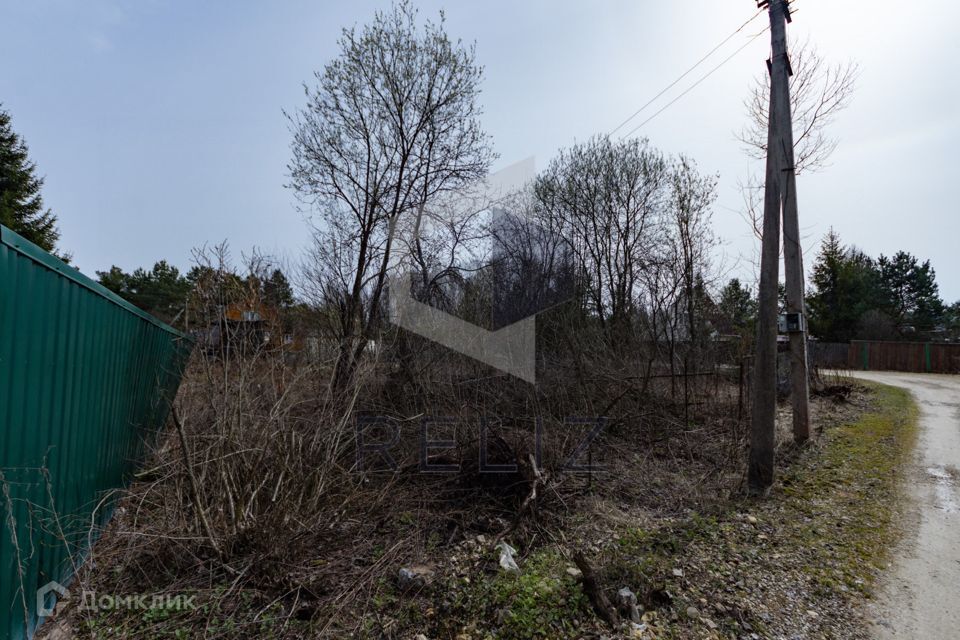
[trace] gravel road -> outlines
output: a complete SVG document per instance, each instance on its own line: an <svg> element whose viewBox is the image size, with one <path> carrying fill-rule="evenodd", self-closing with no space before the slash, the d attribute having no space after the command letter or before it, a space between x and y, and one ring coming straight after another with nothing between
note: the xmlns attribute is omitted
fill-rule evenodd
<svg viewBox="0 0 960 640"><path fill-rule="evenodd" d="M921 410L919 443L914 465L909 474L909 492L913 502L908 508L908 533L894 553L890 572L880 588L872 613L872 630L876 638L902 638L931 640L960 638L960 488L960 376L914 374L889 372L855 372L856 377L907 389L912 393Z"/></svg>

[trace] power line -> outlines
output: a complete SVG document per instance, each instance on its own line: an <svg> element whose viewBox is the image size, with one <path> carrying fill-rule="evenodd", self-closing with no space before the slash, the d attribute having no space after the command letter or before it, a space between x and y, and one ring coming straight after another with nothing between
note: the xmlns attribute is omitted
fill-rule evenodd
<svg viewBox="0 0 960 640"><path fill-rule="evenodd" d="M670 107L688 94L695 88L710 77L717 71L756 40L768 31L769 26L751 38L742 46L735 51L684 91L648 118L620 138L622 139L627 138L654 119Z"/></svg>
<svg viewBox="0 0 960 640"><path fill-rule="evenodd" d="M680 76L622 122L607 135L611 136L622 128L634 118L641 113L700 66L704 62L742 31L758 17L765 12L765 9L761 9L736 30L711 50L691 67Z"/></svg>

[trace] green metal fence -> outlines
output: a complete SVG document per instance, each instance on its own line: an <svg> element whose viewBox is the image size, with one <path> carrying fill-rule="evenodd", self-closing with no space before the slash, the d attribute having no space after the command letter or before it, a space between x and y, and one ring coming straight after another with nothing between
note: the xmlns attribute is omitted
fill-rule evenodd
<svg viewBox="0 0 960 640"><path fill-rule="evenodd" d="M192 340L130 304L6 228L0 226L0 490L0 640L30 637L36 629L38 606L50 606L57 594L51 589L38 600L37 592L53 581L67 586L76 564L112 511L114 490L125 485L145 453L146 444L164 423L192 345Z"/></svg>

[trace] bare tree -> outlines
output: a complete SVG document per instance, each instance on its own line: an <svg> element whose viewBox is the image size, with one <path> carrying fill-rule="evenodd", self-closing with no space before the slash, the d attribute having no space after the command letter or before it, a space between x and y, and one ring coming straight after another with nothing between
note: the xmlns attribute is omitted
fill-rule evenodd
<svg viewBox="0 0 960 640"><path fill-rule="evenodd" d="M711 226L711 208L716 198L717 177L700 174L692 160L682 155L674 164L671 173L671 211L674 217L669 236L674 247L670 254L675 257L676 275L675 279L681 283L682 299L685 308L674 313L675 319L683 318L685 349L683 364L684 374L684 399L685 415L689 407L689 373L699 365L703 351L705 312L710 254L718 243Z"/></svg>
<svg viewBox="0 0 960 640"><path fill-rule="evenodd" d="M308 105L288 117L293 138L289 185L306 206L318 212L310 270L316 301L335 312L339 352L333 380L340 387L351 378L358 359L375 332L382 314L382 301L394 247L395 230L405 217L420 217L428 200L462 187L485 175L494 157L488 137L481 128L478 99L482 70L475 62L475 49L450 40L444 29L444 19L419 26L416 10L406 0L377 15L369 26L344 30L340 42L341 54L315 75L316 87L304 87Z"/></svg>
<svg viewBox="0 0 960 640"><path fill-rule="evenodd" d="M669 163L662 153L650 147L646 140L627 140L616 142L604 137L597 138L561 151L537 181L535 191L542 207L564 232L569 242L583 280L591 314L610 335L628 331L637 310L640 276L645 262L652 259L662 231L669 194Z"/></svg>
<svg viewBox="0 0 960 640"><path fill-rule="evenodd" d="M815 171L825 168L838 143L836 139L827 135L827 130L838 114L850 105L859 71L858 65L852 61L829 65L808 40L791 48L791 67L793 71L791 82L791 106L794 130L795 169L798 175L805 171ZM749 123L737 134L749 156L759 160L766 159L770 92L769 73L755 77L749 97L744 101ZM744 206L742 215L757 240L762 241L764 185L762 177L752 173L738 183ZM759 252L751 257L755 272L759 271Z"/></svg>
<svg viewBox="0 0 960 640"><path fill-rule="evenodd" d="M543 214L569 244L584 305L583 310L602 332L609 353L620 352L628 344L635 360L643 359L647 375L655 362L667 365L672 374L679 363L689 369L698 353L693 345L702 338L707 285L710 281L710 253L717 243L710 225L710 209L715 199L716 177L701 174L689 158L669 158L642 140L611 141L606 138L596 138L561 152L537 181L534 189Z"/></svg>
<svg viewBox="0 0 960 640"><path fill-rule="evenodd" d="M570 245L558 220L547 214L537 201L532 189L528 189L494 210L488 229L492 247L490 265L491 276L495 287L492 298L492 321L494 329L507 325L561 303L574 294L575 278L574 262Z"/></svg>
<svg viewBox="0 0 960 640"><path fill-rule="evenodd" d="M793 72L791 80L791 106L794 124L796 174L823 169L837 146L837 140L827 135L826 130L840 112L849 106L859 72L858 64L851 61L830 65L808 40L791 49L791 65ZM762 161L767 154L768 121L770 98L770 79L768 73L755 77L750 95L744 102L748 117L748 124L738 135L749 155Z"/></svg>
<svg viewBox="0 0 960 640"><path fill-rule="evenodd" d="M679 258L679 267L686 310L686 323L689 343L692 349L696 350L702 337L699 327L703 314L702 304L708 277L710 255L717 243L711 224L711 209L716 197L716 176L701 175L691 159L681 156L671 171L671 210L673 214L672 241L678 249L674 252Z"/></svg>

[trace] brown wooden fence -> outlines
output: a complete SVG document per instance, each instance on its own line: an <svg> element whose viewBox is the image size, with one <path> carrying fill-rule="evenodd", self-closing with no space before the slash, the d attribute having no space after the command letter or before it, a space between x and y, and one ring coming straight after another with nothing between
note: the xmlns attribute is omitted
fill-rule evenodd
<svg viewBox="0 0 960 640"><path fill-rule="evenodd" d="M808 359L812 366L825 369L843 369L848 368L849 352L849 343L826 343L815 341L808 341Z"/></svg>
<svg viewBox="0 0 960 640"><path fill-rule="evenodd" d="M911 372L960 374L960 344L912 342L896 342L852 341L849 346L847 365L850 369L871 370L885 370Z"/></svg>

